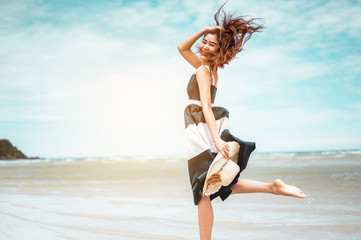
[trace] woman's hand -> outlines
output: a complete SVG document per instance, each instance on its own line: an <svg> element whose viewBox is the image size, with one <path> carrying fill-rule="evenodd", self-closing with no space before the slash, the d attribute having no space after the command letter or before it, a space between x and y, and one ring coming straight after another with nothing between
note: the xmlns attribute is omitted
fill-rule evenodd
<svg viewBox="0 0 361 240"><path fill-rule="evenodd" d="M217 139L214 143L219 152L223 155L223 157L227 159L229 158L229 154L230 148L227 142L223 141L220 137L219 139Z"/></svg>
<svg viewBox="0 0 361 240"><path fill-rule="evenodd" d="M221 31L222 31L223 27L219 26L209 26L204 28L206 29L204 30L209 31L214 31L218 29Z"/></svg>

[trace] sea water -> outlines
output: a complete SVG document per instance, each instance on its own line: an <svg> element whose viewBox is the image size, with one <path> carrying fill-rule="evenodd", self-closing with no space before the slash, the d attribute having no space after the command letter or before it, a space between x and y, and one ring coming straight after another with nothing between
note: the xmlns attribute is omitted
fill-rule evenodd
<svg viewBox="0 0 361 240"><path fill-rule="evenodd" d="M187 169L187 160L183 157L115 157L113 158L76 158L0 161L0 239L128 239L199 239L197 219L197 207L193 203L192 194ZM277 178L302 189L307 195L305 199L301 199L262 193L232 195L223 202L218 198L212 201L214 213L213 239L356 239L361 239L361 151L321 151L315 152L253 154L241 178L270 182Z"/></svg>

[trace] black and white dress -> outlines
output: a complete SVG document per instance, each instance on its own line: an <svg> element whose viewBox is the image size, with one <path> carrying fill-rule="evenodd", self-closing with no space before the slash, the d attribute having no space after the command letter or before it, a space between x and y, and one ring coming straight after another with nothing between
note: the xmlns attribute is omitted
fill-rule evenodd
<svg viewBox="0 0 361 240"><path fill-rule="evenodd" d="M200 99L199 89L195 73L191 77L187 87L187 91L189 99L189 103L186 107L184 113L186 138L188 147L188 170L193 194L194 204L197 205L201 198L201 194L209 167L218 152L218 151L213 142L211 134L203 114ZM225 141L236 141L240 144L240 149L238 157L238 164L240 168L240 172L236 176L229 186L222 186L220 190L210 196L211 200L219 196L220 196L223 201L231 194L231 185L237 183L240 173L245 169L250 155L255 148L255 142L245 142L234 136L230 133L228 125L229 115L228 110L222 107L214 106L214 102L217 89L214 83L214 78L212 75L211 96L211 107L215 118L218 131L221 138ZM210 68L204 65L205 67Z"/></svg>

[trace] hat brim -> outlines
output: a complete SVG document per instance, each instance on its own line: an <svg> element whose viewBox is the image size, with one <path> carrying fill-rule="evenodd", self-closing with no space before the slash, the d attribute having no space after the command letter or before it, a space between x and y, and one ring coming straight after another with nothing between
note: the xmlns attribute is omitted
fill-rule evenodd
<svg viewBox="0 0 361 240"><path fill-rule="evenodd" d="M232 141L227 143L230 147L230 159L225 159L221 153L218 153L212 162L210 166L204 183L203 192L206 196L208 196L218 191L222 186L226 186L230 184L233 179L237 174L240 170L239 165L233 161L237 160L240 146L236 141ZM222 167L222 169L219 173L221 177L221 181L213 184L208 184L208 181L211 176L219 171Z"/></svg>

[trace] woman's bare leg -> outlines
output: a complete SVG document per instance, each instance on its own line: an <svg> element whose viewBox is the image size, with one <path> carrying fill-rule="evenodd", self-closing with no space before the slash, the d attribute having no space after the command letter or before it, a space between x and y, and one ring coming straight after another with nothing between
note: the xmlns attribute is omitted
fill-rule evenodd
<svg viewBox="0 0 361 240"><path fill-rule="evenodd" d="M202 196L202 197L198 204L198 220L200 236L200 240L210 240L212 231L213 221L214 216L210 198L209 196Z"/></svg>
<svg viewBox="0 0 361 240"><path fill-rule="evenodd" d="M245 179L239 179L237 183L231 186L232 194L245 193L270 193L280 195L291 196L300 198L304 198L305 194L299 189L297 187L285 184L282 180L278 179L277 179L272 183L266 183L258 181L251 180Z"/></svg>

